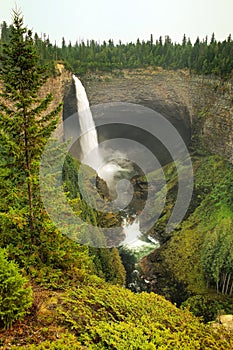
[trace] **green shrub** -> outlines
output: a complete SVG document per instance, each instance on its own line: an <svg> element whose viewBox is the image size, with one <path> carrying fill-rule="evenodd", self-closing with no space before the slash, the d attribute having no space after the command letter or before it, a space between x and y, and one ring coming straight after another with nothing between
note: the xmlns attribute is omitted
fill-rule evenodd
<svg viewBox="0 0 233 350"><path fill-rule="evenodd" d="M48 340L43 342L40 344L34 344L27 346L16 346L11 349L13 350L15 349L20 350L27 350L25 349L32 350L76 350L85 349L76 339L76 337L70 334L63 334L61 338L57 340L52 342Z"/></svg>
<svg viewBox="0 0 233 350"><path fill-rule="evenodd" d="M7 260L6 255L6 251L0 248L0 321L5 328L9 328L15 320L22 318L26 314L26 310L31 306L32 302L32 291L31 287L24 288L26 283L27 283L27 279L23 277L20 273L19 269L15 262Z"/></svg>
<svg viewBox="0 0 233 350"><path fill-rule="evenodd" d="M212 321L216 318L219 306L217 302L213 300L207 299L209 298L202 295L196 295L189 298L184 302L182 303L182 307L188 307L191 312L196 316L201 317L205 323Z"/></svg>

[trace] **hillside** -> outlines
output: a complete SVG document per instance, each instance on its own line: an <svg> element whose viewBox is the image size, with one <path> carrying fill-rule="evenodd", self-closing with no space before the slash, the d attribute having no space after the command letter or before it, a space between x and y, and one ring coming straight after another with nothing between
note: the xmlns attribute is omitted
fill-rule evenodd
<svg viewBox="0 0 233 350"><path fill-rule="evenodd" d="M232 165L227 162L221 157L204 155L202 158L200 156L193 159L194 175L195 182L193 198L188 212L185 219L178 229L172 236L168 237L164 234L164 227L166 219L170 212L170 204L174 202L176 190L175 171L174 166L168 165L167 169L169 192L169 199L164 210L164 215L158 220L151 233L158 237L166 243L158 250L143 259L140 265L145 275L151 277L152 290L163 294L167 297L179 303L189 295L201 294L206 295L209 293L213 294L215 287L213 278L205 273L205 255L203 249L203 245L211 242L211 238L215 231L228 231L227 225L231 226L232 214L232 191L231 187L232 179ZM168 282L173 275L172 283Z"/></svg>
<svg viewBox="0 0 233 350"><path fill-rule="evenodd" d="M47 291L37 288L34 293L34 304L31 310L31 314L23 321L15 324L11 331L1 331L3 349L115 349L184 349L190 350L203 349L232 349L233 344L230 334L220 327L215 329L211 326L203 324L186 310L180 310L160 296L150 293L135 294L121 287L109 285L98 279L94 280L89 277L74 288L66 291Z"/></svg>
<svg viewBox="0 0 233 350"><path fill-rule="evenodd" d="M65 122L78 108L71 74L65 70L68 60L55 62L47 56L49 48L51 55L56 47L46 44L23 25L22 15L15 10L13 24L9 29L5 24L0 43L0 72L1 86L0 109L0 333L1 349L117 349L167 349L172 350L233 349L231 324L226 327L221 314L232 313L233 274L232 233L233 180L232 163L232 110L231 79L224 74L232 71L229 60L222 67L218 61L215 67L209 66L208 73L220 67L220 77L191 75L187 70L170 71L159 68L113 69L114 65L105 73L87 69L88 65L76 61L76 66L86 71L83 80L92 106L117 101L144 105L160 112L180 131L191 154L194 172L194 190L192 200L184 219L175 230L167 233L165 228L176 199L178 183L175 162L161 161L166 182L167 196L162 214L149 231L152 237L159 239L161 247L142 259L136 268L138 278L147 291L135 293L126 288L127 276L136 265L128 251L122 259L117 246L123 237L121 223L127 212L105 212L105 208L112 197L105 184L91 168L85 165L85 176L79 176L80 162L67 152ZM148 183L154 172L140 173L131 180L136 194L131 204L138 216L147 198ZM167 52L167 44L184 54L186 49L195 51L197 45L204 48L205 55L217 45L213 37L210 45L197 43L193 48L186 42L178 47L167 41L162 47ZM130 129L125 127L119 128L117 120L113 128L98 129L99 138L112 137L117 129L122 129L128 139L132 137ZM112 227L120 235L105 237L101 228ZM97 209L92 194L96 187L103 207ZM153 188L159 199L164 190L157 181ZM231 38L218 46L231 48L232 42ZM57 139L51 136L59 124L61 130ZM153 48L153 42L145 44L138 43L138 47ZM149 211L157 211L156 202L150 202ZM166 67L169 54L158 61ZM60 53L68 52L64 42ZM87 196L80 186L90 189ZM142 137L150 142L149 132ZM48 68L41 66L47 59ZM200 60L193 60L197 67ZM157 42L153 49L160 48ZM177 60L177 69L182 62ZM204 71L196 68L196 73ZM204 61L206 70L208 61ZM37 55L44 50L44 55Z"/></svg>

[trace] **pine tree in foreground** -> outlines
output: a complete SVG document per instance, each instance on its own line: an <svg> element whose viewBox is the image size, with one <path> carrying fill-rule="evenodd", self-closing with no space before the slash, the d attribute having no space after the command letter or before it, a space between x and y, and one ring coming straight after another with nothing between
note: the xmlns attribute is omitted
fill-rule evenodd
<svg viewBox="0 0 233 350"><path fill-rule="evenodd" d="M16 260L25 271L39 283L58 288L62 283L66 285L71 283L76 284L82 280L86 270L91 269L92 263L88 253L88 248L77 244L63 235L55 226L48 216L41 201L39 187L39 171L42 154L52 132L56 128L58 121L58 114L62 108L61 104L52 110L51 104L53 97L49 93L44 99L40 98L40 91L47 78L46 67L40 66L35 43L32 37L32 32L25 27L20 13L15 12L13 24L11 28L9 42L5 43L3 49L3 54L0 54L0 184L0 247L7 247L10 258ZM58 202L51 203L59 213Z"/></svg>
<svg viewBox="0 0 233 350"><path fill-rule="evenodd" d="M1 245L6 247L10 242L13 246L28 245L28 250L32 244L37 245L39 240L39 230L43 226L40 215L43 211L40 201L38 188L39 176L39 161L48 137L56 127L58 120L58 114L61 109L61 105L49 112L47 111L53 98L51 94L42 99L38 98L40 89L47 79L46 68L38 66L39 61L31 31L24 26L22 15L18 12L14 12L13 24L11 28L9 42L4 43L0 63L0 78L2 85L0 97L0 150L1 154L0 165L0 182L1 202L0 207Z"/></svg>

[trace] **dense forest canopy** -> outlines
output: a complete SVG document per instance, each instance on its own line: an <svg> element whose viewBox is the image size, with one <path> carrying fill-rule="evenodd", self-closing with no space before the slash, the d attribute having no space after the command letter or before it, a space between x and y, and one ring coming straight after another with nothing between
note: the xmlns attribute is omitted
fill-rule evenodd
<svg viewBox="0 0 233 350"><path fill-rule="evenodd" d="M231 74L233 69L233 41L230 34L224 41L220 42L215 39L215 34L213 33L209 41L207 37L201 40L198 36L194 44L184 34L182 43L173 42L169 36L161 37L155 40L152 33L149 40L147 41L137 39L136 43L131 42L125 44L120 41L116 44L111 39L102 43L97 42L94 40L81 41L74 44L67 43L63 37L61 47L51 43L49 37L44 34L41 38L36 33L34 36L34 41L39 53L41 62L49 64L51 71L54 71L54 61L62 60L68 69L77 74L83 74L89 71L94 71L98 70L107 71L114 69L151 67L161 67L165 69L182 69L187 68L191 73L204 74L213 74L225 78ZM1 25L1 45L9 40L9 35L11 28L5 21Z"/></svg>

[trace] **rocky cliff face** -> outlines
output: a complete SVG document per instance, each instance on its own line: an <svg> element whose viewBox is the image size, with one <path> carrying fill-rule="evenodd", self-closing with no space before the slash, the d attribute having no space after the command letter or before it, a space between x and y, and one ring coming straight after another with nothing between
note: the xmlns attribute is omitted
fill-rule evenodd
<svg viewBox="0 0 233 350"><path fill-rule="evenodd" d="M188 140L189 136L188 134L190 126L190 122L193 116L192 105L189 96L185 90L187 87L183 84L186 80L185 75L181 77L171 72L168 72L156 70L134 70L132 71L124 71L122 77L116 77L114 76L110 78L103 76L97 81L89 78L86 83L86 90L92 104L112 102L126 102L140 104L150 108L162 114L174 124L178 128L185 139Z"/></svg>
<svg viewBox="0 0 233 350"><path fill-rule="evenodd" d="M41 98L45 97L48 93L52 93L53 97L53 100L49 106L48 111L47 109L46 113L49 112L55 108L59 103L63 102L65 92L70 85L72 80L72 76L71 73L70 73L65 70L63 65L59 65L57 68L59 73L56 77L52 77L47 80L47 81L42 87L40 91L39 96ZM63 113L61 110L60 115L60 124L63 125ZM61 138L63 138L63 128L61 128Z"/></svg>
<svg viewBox="0 0 233 350"><path fill-rule="evenodd" d="M86 89L91 106L112 102L124 102L140 104L150 108L160 113L168 119L178 130L187 144L189 142L193 127L198 120L199 126L199 131L202 135L206 145L213 153L219 154L224 156L231 162L233 162L233 92L231 83L222 83L217 79L204 78L195 76L191 77L188 72L182 71L177 72L160 70L144 69L126 70L113 74L93 74L87 75L81 79ZM64 92L64 103L63 120L77 111L76 107L75 90L71 75L63 72L60 79L62 82L66 81Z"/></svg>
<svg viewBox="0 0 233 350"><path fill-rule="evenodd" d="M123 102L139 104L152 109L160 113L168 119L180 132L187 143L190 138L190 126L193 115L192 106L187 93L185 93L183 85L178 92L176 89L176 80L171 73L155 71L137 71L124 71L122 76L110 75L87 75L82 80L86 90L91 106L113 102ZM65 119L77 111L76 106L74 86L72 82L69 87L65 92L64 101L64 109L63 118Z"/></svg>
<svg viewBox="0 0 233 350"><path fill-rule="evenodd" d="M203 134L204 140L209 147L211 151L216 154L222 155L233 164L233 93L232 82L225 82L224 84L220 84L220 82L215 82L215 84L212 80L209 84L208 90L210 97L210 101L209 105L205 105L205 109L203 115L204 122L203 123Z"/></svg>

